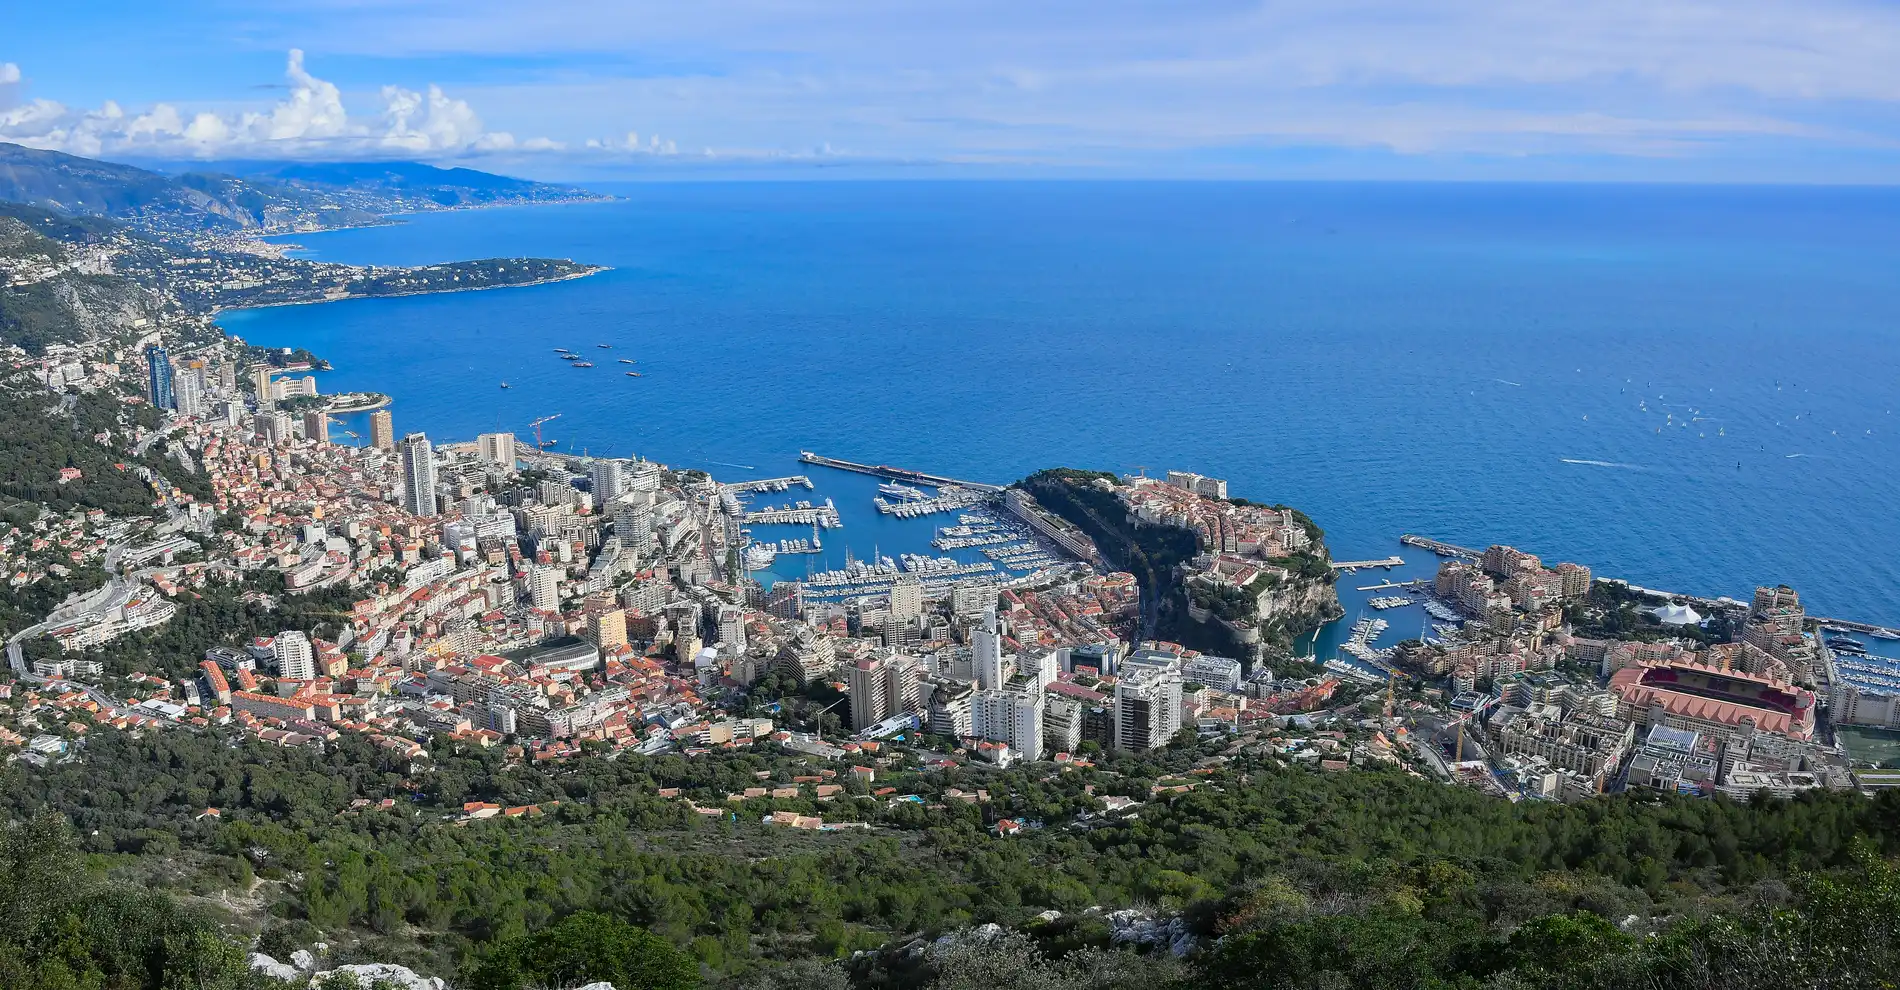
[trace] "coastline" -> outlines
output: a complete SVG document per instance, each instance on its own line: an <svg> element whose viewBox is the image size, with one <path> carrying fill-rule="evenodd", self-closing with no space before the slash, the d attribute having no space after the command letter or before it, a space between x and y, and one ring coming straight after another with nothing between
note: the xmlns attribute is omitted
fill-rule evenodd
<svg viewBox="0 0 1900 990"><path fill-rule="evenodd" d="M278 302L259 305L222 306L214 307L208 315L213 319L226 312L269 309L357 300L388 299L427 295L502 290L538 286L579 279L613 270L611 266L590 266L587 270L561 275L502 285L468 286L377 294L350 294L320 298Z"/></svg>
<svg viewBox="0 0 1900 990"><path fill-rule="evenodd" d="M357 404L337 406L328 406L322 411L328 415L351 415L369 412L384 408L392 404L394 398L386 393L381 393L379 398L367 404Z"/></svg>
<svg viewBox="0 0 1900 990"><path fill-rule="evenodd" d="M464 204L433 209L398 212L378 215L383 223L347 223L273 232L260 230L252 234L248 239L279 253L291 250L305 250L300 245L272 244L267 238L292 237L303 234L314 234L402 225L408 223L408 218L434 215L442 213L478 211L511 208L533 208L566 206L612 202L624 198L608 194L601 194L596 198L527 202L503 203Z"/></svg>
<svg viewBox="0 0 1900 990"><path fill-rule="evenodd" d="M1609 556L1591 552L1587 541L1573 541L1559 528L1551 528L1532 537L1507 525L1457 528L1455 524L1434 518L1423 523L1431 531L1442 531L1455 538L1461 533L1471 533L1466 542L1475 537L1481 547L1486 542L1513 542L1517 545L1546 551L1558 547L1570 548L1565 551L1568 555L1614 574L1626 575L1628 579L1650 588L1671 588L1692 589L1681 593L1713 597L1723 595L1740 595L1747 590L1749 582L1744 578L1753 572L1743 569L1704 570L1700 573L1686 576L1680 573L1666 574L1641 560L1634 562L1618 561ZM1348 546L1367 545L1363 553L1354 552L1352 556L1379 556L1393 551L1383 548L1385 543L1392 539L1401 528L1396 522L1404 516L1386 515L1386 519L1393 520L1370 534L1362 524L1356 531L1352 527L1353 520L1334 522L1327 528L1340 532L1350 540L1357 536L1357 544L1348 542ZM1836 602L1823 605L1817 610L1830 615L1849 615L1880 616L1885 610L1869 604L1863 599L1854 599L1847 602ZM1338 517L1338 508L1321 501L1304 502L1332 517ZM1608 418L1592 408L1588 418L1588 428L1597 429L1596 425ZM403 294L431 294L442 291L466 291L458 288L420 290ZM295 302L276 303L271 305L301 305L307 302L337 301L337 299L308 299ZM1455 395L1446 395L1446 402L1466 394L1461 385ZM587 273L575 272L549 281L580 277ZM247 305L230 307L234 309L262 309L271 307ZM759 463L747 456L727 458L749 463ZM569 409L569 423L577 428L575 411ZM1620 389L1613 381L1606 391L1616 394ZM342 296L338 299L377 298L373 296ZM517 392L503 394L518 397L522 394L518 387ZM524 285L539 284L541 280L519 283ZM1513 391L1506 397L1514 401L1517 393ZM1797 579L1792 575L1785 575L1793 584ZM1115 455L1111 454L1105 461L1113 463ZM1807 584L1796 584L1804 591L1808 590ZM1419 523L1411 523L1407 528L1419 528ZM483 286L482 288L504 288L509 286ZM1605 404L1615 401L1615 396L1611 395ZM1113 465L1118 468L1130 466L1124 463ZM1811 464L1807 460L1789 464ZM1136 457L1128 456L1123 461L1133 461ZM1571 367L1566 366L1561 371L1571 372ZM590 296L596 291L596 287L590 287ZM561 205L557 204L521 204L526 205ZM795 450L796 445L788 445L788 449ZM670 437L662 436L662 440L670 441ZM1580 474L1586 469L1574 469ZM1730 433L1736 432L1731 424ZM1105 460L1097 457L1096 463ZM1675 568L1679 572L1687 568ZM472 209L489 207L468 207Z"/></svg>

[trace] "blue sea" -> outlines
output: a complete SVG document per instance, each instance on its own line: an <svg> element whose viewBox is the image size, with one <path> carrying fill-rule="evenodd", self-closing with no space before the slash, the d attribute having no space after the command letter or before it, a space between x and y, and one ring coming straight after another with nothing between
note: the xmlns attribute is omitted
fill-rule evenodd
<svg viewBox="0 0 1900 990"><path fill-rule="evenodd" d="M322 388L389 391L397 428L457 440L560 413L545 429L566 450L641 456L735 480L809 472L846 513L823 558L780 558L780 577L870 554L925 551L932 527L877 517L868 479L798 465L800 450L999 483L1054 464L1153 474L1173 467L1229 478L1232 494L1306 509L1342 559L1406 556L1405 577L1431 573L1431 556L1396 542L1407 531L1478 547L1500 541L1655 588L1746 597L1757 583L1788 582L1821 614L1900 624L1900 190L1643 186L1019 182L636 184L611 203L429 214L395 226L296 236L312 257L357 263L416 264L509 254L566 257L614 266L604 275L540 287L227 313L225 328L259 344L306 346L336 364ZM1349 612L1381 577L1376 571L1343 581ZM1416 608L1390 615L1395 634L1416 635ZM583 351L598 367L571 369L552 348Z"/></svg>

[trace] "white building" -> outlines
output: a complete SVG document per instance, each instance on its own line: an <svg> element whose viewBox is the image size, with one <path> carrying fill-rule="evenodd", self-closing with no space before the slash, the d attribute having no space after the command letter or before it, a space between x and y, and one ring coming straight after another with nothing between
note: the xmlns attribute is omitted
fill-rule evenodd
<svg viewBox="0 0 1900 990"><path fill-rule="evenodd" d="M534 608L545 611L557 611L559 604L559 585L562 572L560 568L549 566L534 567L529 573L529 589L531 602Z"/></svg>
<svg viewBox="0 0 1900 990"><path fill-rule="evenodd" d="M1002 637L997 627L996 611L993 604L985 612L982 624L972 633L972 644L977 688L981 690L1001 690L1008 674L1002 649Z"/></svg>
<svg viewBox="0 0 1900 990"><path fill-rule="evenodd" d="M1202 684L1214 689L1230 693L1238 691L1242 680L1242 666L1239 660L1229 658L1201 656L1186 661L1183 665L1183 675L1186 680Z"/></svg>
<svg viewBox="0 0 1900 990"><path fill-rule="evenodd" d="M401 462L402 498L404 508L413 515L424 517L436 516L439 512L433 451L425 433L415 432L405 435L399 446Z"/></svg>
<svg viewBox="0 0 1900 990"><path fill-rule="evenodd" d="M273 642L273 651L279 677L285 680L304 681L313 680L316 675L313 646L306 634L300 631L285 631L278 633Z"/></svg>
<svg viewBox="0 0 1900 990"><path fill-rule="evenodd" d="M1166 745L1181 728L1182 677L1178 658L1168 655L1138 654L1124 663L1115 694L1116 704L1114 734L1115 749L1143 751Z"/></svg>
<svg viewBox="0 0 1900 990"><path fill-rule="evenodd" d="M626 491L627 478L622 461L604 459L593 462L589 470L594 506L603 509Z"/></svg>
<svg viewBox="0 0 1900 990"><path fill-rule="evenodd" d="M1043 731L1045 695L1042 690L1022 680L1017 680L1004 690L979 690L973 694L971 704L971 734L992 741L1006 743L1019 759L1038 760L1044 751Z"/></svg>
<svg viewBox="0 0 1900 990"><path fill-rule="evenodd" d="M744 652L747 646L745 612L742 607L732 604L721 604L718 611L718 627L720 644L734 654Z"/></svg>
<svg viewBox="0 0 1900 990"><path fill-rule="evenodd" d="M889 612L892 619L901 623L920 617L923 613L923 587L920 579L913 575L906 574L895 580L889 593Z"/></svg>
<svg viewBox="0 0 1900 990"><path fill-rule="evenodd" d="M477 439L478 455L482 461L502 466L511 472L515 469L516 461L515 436L510 432L480 434Z"/></svg>

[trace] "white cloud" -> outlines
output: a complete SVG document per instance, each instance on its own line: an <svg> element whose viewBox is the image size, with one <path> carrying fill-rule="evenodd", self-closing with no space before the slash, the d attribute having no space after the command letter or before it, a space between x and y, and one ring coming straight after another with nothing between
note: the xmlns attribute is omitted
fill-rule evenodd
<svg viewBox="0 0 1900 990"><path fill-rule="evenodd" d="M221 114L207 109L189 114L173 104L160 102L133 116L111 100L94 110L77 110L51 100L39 99L0 110L0 140L85 156L120 154L167 155L207 158L250 156L339 158L389 156L442 157L471 152L517 149L532 151L561 150L563 144L541 137L518 142L511 133L486 131L474 108L431 84L425 94L394 85L380 88L381 112L352 118L338 85L309 73L302 50L290 49L286 69L289 94L268 109ZM0 82L12 89L24 79L16 64L0 67Z"/></svg>
<svg viewBox="0 0 1900 990"><path fill-rule="evenodd" d="M875 156L1056 162L1303 142L1414 153L1534 154L1558 145L1577 153L1692 154L1712 159L1768 141L1811 161L1816 150L1888 146L1900 135L1900 9L1889 0L1434 0L1197 0L1167 5L1138 0L707 0L685 5L657 0L541 0L526 6L501 0L389 0L373 5L326 0L338 16L312 28L326 48L386 59L425 57L504 65L523 58L559 66L538 76L511 69L478 96L491 115L564 135L597 134L618 107L639 106L643 123L695 148L711 141L804 150L825 139ZM586 148L603 153L627 142L595 138Z"/></svg>

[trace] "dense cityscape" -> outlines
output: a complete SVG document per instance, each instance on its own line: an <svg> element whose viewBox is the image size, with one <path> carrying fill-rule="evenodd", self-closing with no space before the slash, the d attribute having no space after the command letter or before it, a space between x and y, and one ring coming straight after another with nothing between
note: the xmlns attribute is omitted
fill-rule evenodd
<svg viewBox="0 0 1900 990"><path fill-rule="evenodd" d="M1194 867L1152 827L1203 834L1259 781L1395 808L1427 800L1527 809L1528 822L1621 800L1617 814L1720 815L1888 815L1900 769L1849 754L1841 728L1900 729L1900 665L1866 649L1892 630L1807 616L1795 588L1759 587L1748 600L1671 596L1502 545L1479 550L1407 535L1405 543L1441 559L1434 578L1376 584L1371 613L1347 617L1334 586L1404 562L1334 560L1318 521L1201 473L1051 469L1006 487L803 453L808 471L876 475L878 513L935 521L934 547L983 556L876 555L794 580L760 581L774 558L813 551L846 521L837 504L796 499L813 477L721 478L643 459L561 454L536 431L437 443L382 393L321 394L321 356L254 346L217 328L217 308L387 293L533 283L590 274L591 266L521 259L372 272L287 259L226 233L182 245L26 213L1 219L0 289L17 300L64 279L116 279L131 287L72 326L16 320L6 341L5 402L32 456L9 466L4 488L7 679L0 683L0 739L22 816L48 806L101 826L79 848L141 864L140 848L187 850L167 882L235 905L269 878L283 900L234 910L236 926L260 933L242 970L256 980L396 979L399 985L511 986L563 976L532 961L542 938L626 938L577 894L531 924L485 916L464 889L361 879L422 868L321 834L383 835L411 850L444 831L546 820L540 842L625 814L694 847L721 835L766 861L773 842L901 841L940 856L1004 857L957 882L1011 888L1007 902L963 892L924 908L895 894L840 910L813 935L782 905L628 909L691 977L754 978L780 962L852 959L851 979L902 982L928 944L940 979L960 951L1019 951L1021 932L1126 952L1080 986L1205 978L1230 986L1274 950L1251 917L1332 917L1314 904L1325 884L1367 916L1437 920L1424 901L1487 898L1466 868L1420 858L1384 879L1309 876L1262 887L1249 868ZM1734 826L1753 830L1749 852L1670 852L1638 843L1595 866L1617 889L1481 911L1487 924L1585 916L1602 954L1636 957L1675 920L1747 906L1789 826ZM146 826L62 790L58 782L155 761L182 773L206 740L256 766L327 768L349 786L313 797L264 797L256 770L168 792ZM988 849L1142 835L1128 874L1091 873L1068 852ZM1472 933L1514 953L1468 972L1562 975L1544 946ZM1851 828L1788 861L1788 870L1848 862ZM895 849L791 845L894 869ZM1303 652L1324 625L1352 621L1338 656ZM1567 878L1594 862L1575 850L1548 854ZM754 539L766 525L809 527L810 538ZM1394 798L1393 786L1455 790L1459 797ZM1035 863L1070 876L1030 891ZM338 415L368 412L368 435L346 431ZM1391 631L1398 614L1431 620Z"/></svg>

